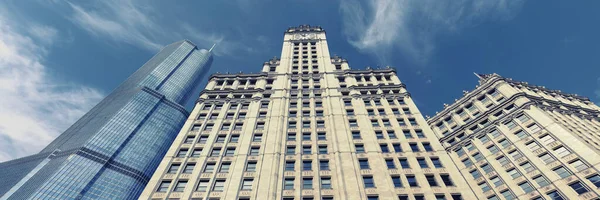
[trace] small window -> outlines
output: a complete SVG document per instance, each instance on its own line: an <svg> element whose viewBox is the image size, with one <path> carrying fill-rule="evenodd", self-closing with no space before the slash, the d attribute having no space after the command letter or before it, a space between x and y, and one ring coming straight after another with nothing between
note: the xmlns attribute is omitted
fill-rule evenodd
<svg viewBox="0 0 600 200"><path fill-rule="evenodd" d="M367 176L363 177L364 187L367 188L374 188L375 186L373 179L373 177L365 177Z"/></svg>
<svg viewBox="0 0 600 200"><path fill-rule="evenodd" d="M171 182L169 181L162 181L158 188L157 187L157 192L167 192L169 186Z"/></svg>
<svg viewBox="0 0 600 200"><path fill-rule="evenodd" d="M241 190L250 190L252 189L253 179L244 179L242 183L242 185Z"/></svg>

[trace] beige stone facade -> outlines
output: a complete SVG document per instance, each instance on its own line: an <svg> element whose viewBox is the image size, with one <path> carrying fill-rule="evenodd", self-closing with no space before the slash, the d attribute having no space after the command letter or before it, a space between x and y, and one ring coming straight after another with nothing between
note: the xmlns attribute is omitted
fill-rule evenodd
<svg viewBox="0 0 600 200"><path fill-rule="evenodd" d="M284 41L280 60L275 58L265 63L260 74L215 74L211 76L188 120L139 199L196 199L309 200L424 199L474 199L475 195L420 113L409 94L396 75L396 71L390 68L357 70L351 69L344 58L330 56L324 30L319 27L301 26L288 29L284 34Z"/></svg>
<svg viewBox="0 0 600 200"><path fill-rule="evenodd" d="M599 174L600 164L600 108L586 98L504 78L496 74L479 75L479 85L471 92L465 92L463 97L428 120L429 124L444 146L474 192L478 199L598 199L600 192L600 178Z"/></svg>

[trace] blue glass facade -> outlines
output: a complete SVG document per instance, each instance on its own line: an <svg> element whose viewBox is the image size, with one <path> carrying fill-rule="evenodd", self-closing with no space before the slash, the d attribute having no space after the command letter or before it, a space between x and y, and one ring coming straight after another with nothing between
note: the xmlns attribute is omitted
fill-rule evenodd
<svg viewBox="0 0 600 200"><path fill-rule="evenodd" d="M6 162L0 164L0 200L7 199L135 199L140 194L187 118L188 113L181 105L186 102L194 88L209 69L212 62L212 56L209 51L198 48L189 41L180 41L167 46L146 63L104 99L38 154Z"/></svg>

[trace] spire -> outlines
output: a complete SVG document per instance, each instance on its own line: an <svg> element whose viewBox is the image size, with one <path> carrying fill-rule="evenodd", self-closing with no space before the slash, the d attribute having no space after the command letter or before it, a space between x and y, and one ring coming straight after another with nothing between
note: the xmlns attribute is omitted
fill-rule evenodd
<svg viewBox="0 0 600 200"><path fill-rule="evenodd" d="M213 52L212 51L216 45L216 44L217 43L213 44L211 48L210 47L209 52Z"/></svg>
<svg viewBox="0 0 600 200"><path fill-rule="evenodd" d="M478 74L474 72L473 72L475 75L476 76L480 79L482 79L482 77Z"/></svg>

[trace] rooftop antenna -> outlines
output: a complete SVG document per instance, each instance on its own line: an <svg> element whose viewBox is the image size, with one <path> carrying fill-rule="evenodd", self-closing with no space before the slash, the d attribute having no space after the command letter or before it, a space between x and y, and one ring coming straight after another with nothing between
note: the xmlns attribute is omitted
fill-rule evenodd
<svg viewBox="0 0 600 200"><path fill-rule="evenodd" d="M473 72L475 75L476 76L480 79L482 79L482 77L478 74L474 72Z"/></svg>
<svg viewBox="0 0 600 200"><path fill-rule="evenodd" d="M213 52L212 51L216 45L216 44L215 42L209 50L209 52Z"/></svg>

